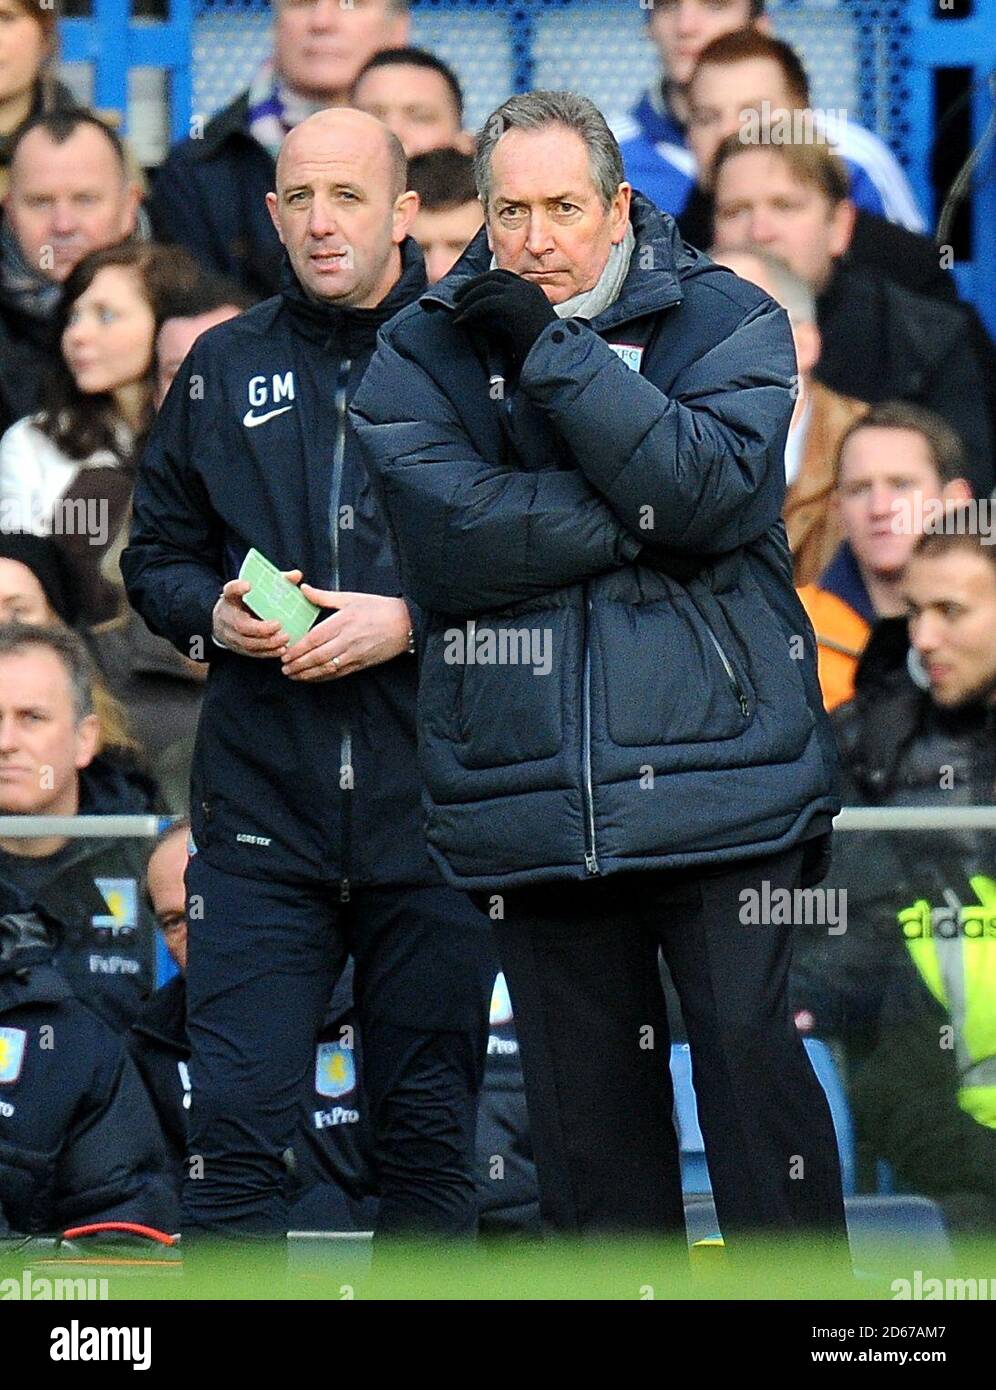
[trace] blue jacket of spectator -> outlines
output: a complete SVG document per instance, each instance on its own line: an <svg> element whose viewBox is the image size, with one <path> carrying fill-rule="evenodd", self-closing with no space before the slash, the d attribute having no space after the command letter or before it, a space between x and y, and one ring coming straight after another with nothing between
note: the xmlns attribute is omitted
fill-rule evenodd
<svg viewBox="0 0 996 1390"><path fill-rule="evenodd" d="M648 141L642 134L619 142L627 180L642 191L661 210L677 216L683 211L696 183L695 162L688 148ZM881 194L865 170L851 158L843 158L850 177L850 198L858 208L881 217L885 217L885 208Z"/></svg>
<svg viewBox="0 0 996 1390"><path fill-rule="evenodd" d="M847 541L842 541L819 580L819 587L837 596L869 623L874 625L878 618L852 548Z"/></svg>
<svg viewBox="0 0 996 1390"><path fill-rule="evenodd" d="M209 121L201 138L188 138L174 146L156 175L148 207L155 239L184 246L200 264L262 298L274 294L279 286L283 252L264 200L266 193L274 189L275 163L268 151L248 133L248 93L244 93Z"/></svg>
<svg viewBox="0 0 996 1390"><path fill-rule="evenodd" d="M300 567L307 581L323 589L400 596L402 592L387 526L345 411L374 349L377 328L425 289L424 262L415 241L403 242L401 277L379 307L337 308L306 297L287 263L281 293L200 337L177 375L146 446L136 482L132 534L121 564L131 601L153 631L170 639L182 653L210 659L192 770L191 818L196 849L214 866L251 878L278 874L285 882L339 882L344 899L349 885L438 884L421 827L416 759L416 662L407 653L339 680L297 683L282 674L280 661L253 659L213 644L212 614L224 582L235 577L249 548L254 546L283 571Z"/></svg>
<svg viewBox="0 0 996 1390"><path fill-rule="evenodd" d="M687 131L669 108L661 88L650 88L626 117L614 123L614 132L619 142L627 179L664 211L678 217L687 202L696 180L695 160L688 146ZM896 158L880 138L850 120L838 126L833 139L850 174L851 197L857 207L916 232L927 230L908 179Z"/></svg>
<svg viewBox="0 0 996 1390"><path fill-rule="evenodd" d="M516 382L511 365L451 322L454 291L491 264L486 235L481 232L449 275L386 327L352 410L399 544L403 587L428 614L421 641L419 732L430 847L452 885L472 889L743 860L824 835L838 806L834 790L835 749L817 683L813 632L795 594L781 509L794 354L787 316L766 295L683 245L673 222L636 194L631 215L636 244L618 299L593 321L559 320L541 331Z"/></svg>

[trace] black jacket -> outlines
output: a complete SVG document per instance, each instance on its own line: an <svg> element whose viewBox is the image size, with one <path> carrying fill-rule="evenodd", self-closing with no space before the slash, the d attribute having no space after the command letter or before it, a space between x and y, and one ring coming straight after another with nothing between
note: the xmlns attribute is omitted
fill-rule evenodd
<svg viewBox="0 0 996 1390"><path fill-rule="evenodd" d="M283 252L265 204L265 195L275 187L275 160L249 133L247 125L248 98L244 92L209 121L201 139L187 139L174 146L156 175L148 208L156 239L183 245L205 268L230 279L254 295L262 297L273 295L279 288Z"/></svg>
<svg viewBox="0 0 996 1390"><path fill-rule="evenodd" d="M794 352L786 315L765 294L682 245L673 222L636 194L631 212L636 246L618 300L592 322L559 320L542 330L517 381L500 355L481 351L450 313L459 283L487 268L492 256L482 231L450 275L386 327L352 410L398 537L405 589L430 616L421 654L420 733L430 846L454 886L473 889L750 859L826 834L833 813L835 750L816 681L814 636L794 590L781 510Z"/></svg>
<svg viewBox="0 0 996 1390"><path fill-rule="evenodd" d="M33 317L10 298L0 285L0 434L16 421L37 411L39 407L41 386L60 347L53 319Z"/></svg>
<svg viewBox="0 0 996 1390"><path fill-rule="evenodd" d="M980 360L974 326L963 307L914 293L868 268L838 263L818 303L818 325L822 338L822 351L814 375L832 390L873 403L896 399L924 406L945 419L959 434L966 450L966 475L978 496L986 496L993 488L993 440L989 414L990 386L986 362Z"/></svg>
<svg viewBox="0 0 996 1390"><path fill-rule="evenodd" d="M72 1225L104 1221L133 1221L173 1232L179 1215L166 1170L166 1158L155 1116L121 1038L73 996L68 984L52 967L47 948L29 948L0 963L0 1213L12 1230L23 1233L56 1233Z"/></svg>
<svg viewBox="0 0 996 1390"><path fill-rule="evenodd" d="M340 881L344 896L350 883L396 885L439 882L428 860L418 802L415 719L416 663L406 654L338 681L310 684L287 680L277 660L249 659L212 643L212 613L223 583L236 576L247 550L254 545L281 569L300 567L308 581L322 588L399 596L402 592L385 522L345 411L372 354L377 328L426 286L421 251L407 238L400 280L377 309L336 309L306 298L287 266L282 293L201 337L185 360L154 427L137 477L131 542L121 561L129 598L153 631L169 638L183 653L211 660L194 757L191 804L194 840L209 864L250 877L277 875L288 881Z"/></svg>

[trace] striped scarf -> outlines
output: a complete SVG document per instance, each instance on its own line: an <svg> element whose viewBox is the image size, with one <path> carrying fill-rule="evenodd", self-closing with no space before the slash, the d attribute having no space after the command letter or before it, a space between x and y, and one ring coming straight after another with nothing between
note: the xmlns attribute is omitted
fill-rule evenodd
<svg viewBox="0 0 996 1390"><path fill-rule="evenodd" d="M281 145L288 132L313 113L324 108L326 103L307 100L285 86L275 72L272 60L267 59L256 71L248 88L248 123L251 136L276 159Z"/></svg>

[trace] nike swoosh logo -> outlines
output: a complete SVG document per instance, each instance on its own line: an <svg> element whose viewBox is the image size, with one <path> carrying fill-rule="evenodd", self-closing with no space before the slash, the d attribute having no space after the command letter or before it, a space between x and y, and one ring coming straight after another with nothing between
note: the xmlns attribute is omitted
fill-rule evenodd
<svg viewBox="0 0 996 1390"><path fill-rule="evenodd" d="M252 428L267 422L273 418L280 415L293 408L290 404L270 411L260 416L255 416L250 408L243 417L242 423L248 428Z"/></svg>

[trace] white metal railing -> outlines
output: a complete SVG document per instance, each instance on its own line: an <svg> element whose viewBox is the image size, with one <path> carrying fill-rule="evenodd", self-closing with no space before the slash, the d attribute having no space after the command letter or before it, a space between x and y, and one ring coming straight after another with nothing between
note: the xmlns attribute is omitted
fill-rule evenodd
<svg viewBox="0 0 996 1390"><path fill-rule="evenodd" d="M938 831L971 829L996 831L996 805L951 807L845 807L834 820L835 829L847 831ZM72 816L0 816L0 837L25 838L48 836L122 838L152 838L179 816L140 815Z"/></svg>

